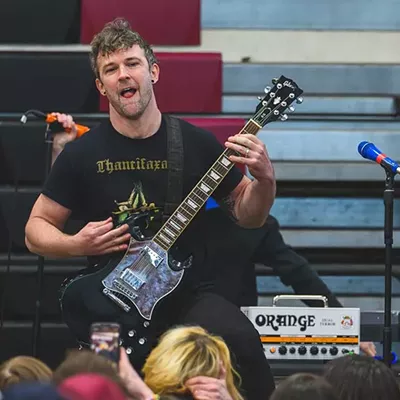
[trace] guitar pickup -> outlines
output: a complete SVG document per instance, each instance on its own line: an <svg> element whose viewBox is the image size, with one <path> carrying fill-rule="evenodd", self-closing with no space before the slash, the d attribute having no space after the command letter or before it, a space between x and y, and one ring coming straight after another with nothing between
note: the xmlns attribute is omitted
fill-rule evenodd
<svg viewBox="0 0 400 400"><path fill-rule="evenodd" d="M142 251L142 255L148 260L150 264L152 264L156 269L163 259L162 257L161 257L153 250L148 246L145 246Z"/></svg>
<svg viewBox="0 0 400 400"><path fill-rule="evenodd" d="M122 281L124 283L132 288L137 291L138 290L144 285L145 281L141 279L136 275L128 268L122 274L120 278Z"/></svg>

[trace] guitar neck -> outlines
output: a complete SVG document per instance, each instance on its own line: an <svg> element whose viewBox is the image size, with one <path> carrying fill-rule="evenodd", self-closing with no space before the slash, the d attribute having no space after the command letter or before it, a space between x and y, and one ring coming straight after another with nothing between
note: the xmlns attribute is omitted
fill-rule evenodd
<svg viewBox="0 0 400 400"><path fill-rule="evenodd" d="M230 149L226 149L210 168L161 228L152 240L166 251L170 249L208 199L233 167L234 163L229 160L229 156L238 154ZM262 127L251 118L238 134L251 134L256 135Z"/></svg>

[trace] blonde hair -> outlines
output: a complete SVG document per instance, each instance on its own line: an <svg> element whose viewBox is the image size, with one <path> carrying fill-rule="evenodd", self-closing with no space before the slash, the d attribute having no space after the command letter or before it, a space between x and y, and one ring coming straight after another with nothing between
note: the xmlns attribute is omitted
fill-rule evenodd
<svg viewBox="0 0 400 400"><path fill-rule="evenodd" d="M22 382L29 381L50 381L52 377L52 371L45 363L33 357L25 356L16 356L3 363L0 367L0 390L4 390L8 386Z"/></svg>
<svg viewBox="0 0 400 400"><path fill-rule="evenodd" d="M189 391L185 386L185 382L189 379L198 376L204 376L218 378L221 373L221 365L226 371L226 382L228 391L234 400L243 400L235 384L235 378L240 384L240 377L232 366L229 350L222 338L210 334L202 328L197 326L187 326L171 329L162 336L158 345L152 350L143 367L144 381L156 394L175 394L188 393Z"/></svg>

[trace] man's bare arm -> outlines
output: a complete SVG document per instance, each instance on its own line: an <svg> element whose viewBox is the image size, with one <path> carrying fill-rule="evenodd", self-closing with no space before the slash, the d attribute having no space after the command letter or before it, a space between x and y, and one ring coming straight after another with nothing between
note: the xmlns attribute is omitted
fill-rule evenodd
<svg viewBox="0 0 400 400"><path fill-rule="evenodd" d="M33 207L25 229L25 241L28 248L31 252L45 256L55 256L64 257L71 256L71 236L63 233L62 230L71 213L71 211L43 195L40 195Z"/></svg>
<svg viewBox="0 0 400 400"><path fill-rule="evenodd" d="M265 222L269 214L269 212L273 204L275 196L275 183L273 182L263 184L255 180L251 181L248 177L244 176L240 183L238 185L224 201L225 205L230 211L233 217L239 225L245 228L257 228L262 226Z"/></svg>
<svg viewBox="0 0 400 400"><path fill-rule="evenodd" d="M31 252L44 256L53 257L64 257L94 255L126 250L130 234L126 232L129 226L125 225L114 229L111 218L103 221L90 222L75 235L69 235L62 232L66 222L72 211L43 195L40 195L33 208L25 229L25 241L28 248Z"/></svg>

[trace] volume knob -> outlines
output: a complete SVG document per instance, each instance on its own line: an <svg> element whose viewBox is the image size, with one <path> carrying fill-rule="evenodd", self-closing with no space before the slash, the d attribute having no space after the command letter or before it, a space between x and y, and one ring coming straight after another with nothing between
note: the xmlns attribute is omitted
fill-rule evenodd
<svg viewBox="0 0 400 400"><path fill-rule="evenodd" d="M286 346L280 346L278 350L279 354L283 355L287 354L287 350L288 351Z"/></svg>
<svg viewBox="0 0 400 400"><path fill-rule="evenodd" d="M331 347L329 351L331 355L335 356L336 355L338 354L338 348L336 346L332 346L334 347Z"/></svg>
<svg viewBox="0 0 400 400"><path fill-rule="evenodd" d="M306 347L304 346L300 346L298 349L298 353L301 355L305 355L307 351Z"/></svg>

